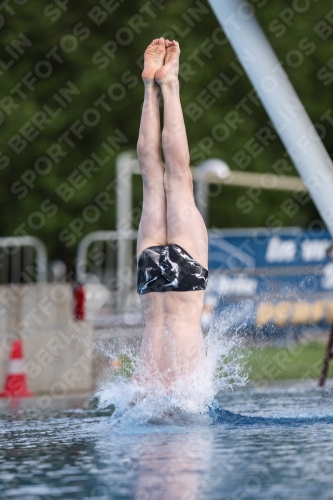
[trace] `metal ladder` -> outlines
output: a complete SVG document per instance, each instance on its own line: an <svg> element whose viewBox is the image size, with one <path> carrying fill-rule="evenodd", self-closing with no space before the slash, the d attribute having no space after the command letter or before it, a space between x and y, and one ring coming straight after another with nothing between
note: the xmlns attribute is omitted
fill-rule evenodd
<svg viewBox="0 0 333 500"><path fill-rule="evenodd" d="M333 346L333 325L332 325L328 342L324 359L323 364L321 375L319 381L319 386L322 387L324 386L327 376L331 359L333 358L333 354L332 350Z"/></svg>
<svg viewBox="0 0 333 500"><path fill-rule="evenodd" d="M333 324L332 324L329 337L324 359L323 364L321 375L319 381L319 386L322 387L324 386L328 373L330 364L330 360L333 359ZM327 250L327 254L332 261L333 261L333 243Z"/></svg>

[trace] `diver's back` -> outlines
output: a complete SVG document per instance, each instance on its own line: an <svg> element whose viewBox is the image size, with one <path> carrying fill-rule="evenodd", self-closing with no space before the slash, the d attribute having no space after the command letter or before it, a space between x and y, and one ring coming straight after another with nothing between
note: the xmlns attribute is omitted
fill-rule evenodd
<svg viewBox="0 0 333 500"><path fill-rule="evenodd" d="M158 366L159 373L164 381L170 383L186 373L192 373L198 364L202 364L205 357L205 353L201 328L201 315L203 307L204 291L168 292L163 293L155 292L140 296L145 323L141 353L141 358L148 371L154 372L154 367Z"/></svg>
<svg viewBox="0 0 333 500"><path fill-rule="evenodd" d="M178 324L193 325L200 324L201 316L203 308L204 296L204 291L188 291L186 292L166 292L164 293L154 292L140 296L145 323L147 326L152 324L162 326L170 327Z"/></svg>

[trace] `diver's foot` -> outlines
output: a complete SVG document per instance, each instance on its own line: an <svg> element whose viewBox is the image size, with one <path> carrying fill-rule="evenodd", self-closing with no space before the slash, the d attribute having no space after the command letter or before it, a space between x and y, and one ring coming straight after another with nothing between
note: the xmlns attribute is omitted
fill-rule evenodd
<svg viewBox="0 0 333 500"><path fill-rule="evenodd" d="M156 71L155 75L155 79L160 86L165 85L177 80L178 82L179 62L180 50L178 41L172 40L174 41L165 40L166 53L165 57L164 64L161 68Z"/></svg>
<svg viewBox="0 0 333 500"><path fill-rule="evenodd" d="M165 55L166 55L166 47L164 38L160 38L152 41L150 45L147 48L144 54L144 69L142 73L142 78L145 85L150 86L156 84L154 78L156 73L159 69L163 67Z"/></svg>

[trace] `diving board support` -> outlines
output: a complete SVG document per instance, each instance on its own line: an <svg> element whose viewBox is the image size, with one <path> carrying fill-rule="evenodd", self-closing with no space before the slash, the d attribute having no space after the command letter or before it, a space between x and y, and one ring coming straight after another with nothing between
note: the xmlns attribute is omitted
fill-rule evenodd
<svg viewBox="0 0 333 500"><path fill-rule="evenodd" d="M332 161L280 62L277 58L269 42L255 18L253 7L243 0L208 0L215 14L268 114L288 153L304 182L315 204L329 231L333 236L333 166ZM281 163L285 163L285 159L281 159Z"/></svg>

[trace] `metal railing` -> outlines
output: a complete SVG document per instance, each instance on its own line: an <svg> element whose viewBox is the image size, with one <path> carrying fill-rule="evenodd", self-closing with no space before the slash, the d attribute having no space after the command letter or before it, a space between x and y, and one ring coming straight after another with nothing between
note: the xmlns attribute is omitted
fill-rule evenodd
<svg viewBox="0 0 333 500"><path fill-rule="evenodd" d="M91 233L82 239L78 246L76 262L76 279L78 283L82 284L98 282L107 286L112 293L113 301L111 305L119 312L125 310L129 294L135 287L136 250L133 244L137 238L137 231L131 230L124 231L99 231Z"/></svg>
<svg viewBox="0 0 333 500"><path fill-rule="evenodd" d="M30 236L20 236L18 237L4 237L0 238L0 284L16 283L43 282L47 282L47 251L43 242L38 238Z"/></svg>

